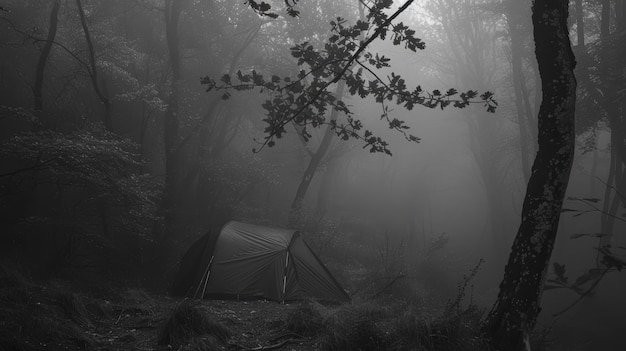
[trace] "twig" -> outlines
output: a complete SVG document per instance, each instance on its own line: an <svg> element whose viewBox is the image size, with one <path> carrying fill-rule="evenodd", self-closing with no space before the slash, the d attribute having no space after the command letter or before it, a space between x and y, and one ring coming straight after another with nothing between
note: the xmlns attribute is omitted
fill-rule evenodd
<svg viewBox="0 0 626 351"><path fill-rule="evenodd" d="M576 305L584 298L588 296L595 288L603 278L610 269L612 267L607 267L602 273L589 288L577 298L574 302L564 309L563 310L552 315L552 317L558 317L565 313Z"/></svg>
<svg viewBox="0 0 626 351"><path fill-rule="evenodd" d="M115 323L113 324L117 325L121 319L122 316L125 311L126 310L122 310L119 315Z"/></svg>
<svg viewBox="0 0 626 351"><path fill-rule="evenodd" d="M386 285L375 294L371 297L372 299L377 297L387 290L389 288L397 281L400 279L407 277L407 275L403 273L400 273L395 277Z"/></svg>

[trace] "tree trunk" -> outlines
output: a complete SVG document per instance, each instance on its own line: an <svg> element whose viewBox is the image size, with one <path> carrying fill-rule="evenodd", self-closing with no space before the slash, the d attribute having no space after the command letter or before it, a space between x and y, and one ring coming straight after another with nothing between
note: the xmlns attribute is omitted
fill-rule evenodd
<svg viewBox="0 0 626 351"><path fill-rule="evenodd" d="M95 52L92 40L86 19L81 0L76 0L76 2L83 31L85 35L85 39L87 44L90 64L90 69L89 73L94 90L99 99L104 106L104 125L106 130L112 131L111 103L108 94L106 84L104 81L100 81L98 77L98 72L96 63Z"/></svg>
<svg viewBox="0 0 626 351"><path fill-rule="evenodd" d="M509 4L509 11L507 15L507 21L509 30L511 45L511 55L512 77L514 91L520 142L520 151L522 171L524 176L524 180L528 182L530 175L530 165L532 154L536 151L534 145L531 141L535 137L532 125L533 118L528 97L528 89L525 82L525 77L523 67L524 41L526 34L523 30L524 27L521 18L524 13L520 7L526 5L518 0L512 0Z"/></svg>
<svg viewBox="0 0 626 351"><path fill-rule="evenodd" d="M529 335L534 327L540 310L540 302L546 275L557 232L560 213L572 166L575 147L574 122L576 94L576 80L574 76L575 59L570 44L567 24L568 0L534 0L532 20L533 20L535 47L543 91L538 118L539 123L538 150L532 169L522 210L522 218L505 271L496 303L485 321L484 331L498 349L510 351L529 350Z"/></svg>
<svg viewBox="0 0 626 351"><path fill-rule="evenodd" d="M60 0L55 0L50 13L49 26L46 41L43 47L37 63L35 82L33 87L34 103L34 107L35 111L43 111L43 86L45 66L55 38L57 30L58 18L58 14L60 6Z"/></svg>
<svg viewBox="0 0 626 351"><path fill-rule="evenodd" d="M166 40L169 56L169 63L172 74L170 85L171 90L167 100L168 104L163 117L164 172L164 179L163 192L157 213L162 220L156 223L153 230L154 244L148 269L160 279L151 279L155 288L160 288L163 281L163 270L170 260L171 249L173 242L174 227L177 217L177 197L179 185L181 158L181 152L179 138L179 94L181 79L181 60L179 46L178 26L182 10L183 0L166 0L165 5L165 22Z"/></svg>
<svg viewBox="0 0 626 351"><path fill-rule="evenodd" d="M326 154L330 146L332 139L335 134L333 126L337 119L338 111L334 109L331 111L330 122L325 131L323 138L315 153L311 157L303 175L290 208L288 223L288 227L296 227L302 218L302 209L305 196L316 172L322 160ZM338 83L335 94L335 98L338 100L342 99L345 83L343 80Z"/></svg>
<svg viewBox="0 0 626 351"><path fill-rule="evenodd" d="M599 247L606 247L611 245L615 219L620 202L626 201L622 198L625 190L624 178L626 155L623 114L618 103L619 99L617 92L620 88L620 84L617 80L621 77L620 66L614 52L616 45L612 42L610 29L611 13L611 0L602 0L600 31L600 42L601 46L599 67L600 87L602 92L601 100L607 114L611 131L610 136L610 165L608 178L605 187L603 212L601 219L601 233L606 234L599 239ZM600 255L598 257L598 265L603 266Z"/></svg>
<svg viewBox="0 0 626 351"><path fill-rule="evenodd" d="M181 59L180 55L178 27L182 10L182 2L185 0L170 0L166 2L165 17L166 39L169 56L169 63L172 71L171 86L171 90L168 100L168 104L163 119L164 169L165 167L164 186L164 192L159 211L164 218L163 229L159 236L162 236L157 240L165 243L172 232L173 223L175 222L175 208L180 158L180 146L178 142L180 125L179 116L179 93L182 76L181 75Z"/></svg>

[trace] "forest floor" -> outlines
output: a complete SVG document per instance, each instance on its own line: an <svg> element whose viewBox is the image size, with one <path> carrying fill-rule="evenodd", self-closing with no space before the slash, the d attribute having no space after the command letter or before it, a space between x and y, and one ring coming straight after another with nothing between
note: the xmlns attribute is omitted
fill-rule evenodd
<svg viewBox="0 0 626 351"><path fill-rule="evenodd" d="M292 305L266 301L233 301L209 300L190 302L185 300L149 294L141 290L110 291L102 295L77 293L60 284L45 286L22 282L3 282L0 286L0 350L132 350L136 351L161 350L320 350L318 342L314 337L305 337L286 330L284 322L288 315L298 304ZM206 327L206 321L200 321L187 309L187 315L175 315L175 311L185 304L208 317L210 322L225 328L228 334L221 339L211 335L211 326ZM163 335L173 322L179 324L178 334L163 341ZM187 329L181 333L180 328Z"/></svg>
<svg viewBox="0 0 626 351"><path fill-rule="evenodd" d="M269 301L237 301L180 299L148 293L139 289L99 286L94 288L78 287L64 280L38 283L0 265L0 351L32 351L55 350L205 351L330 350L446 350L485 351L490 349L477 330L484 311L472 304L462 305L462 292L455 301L438 307L423 300L397 300L390 296L357 299L351 302L337 305L326 305L313 301L285 304Z"/></svg>

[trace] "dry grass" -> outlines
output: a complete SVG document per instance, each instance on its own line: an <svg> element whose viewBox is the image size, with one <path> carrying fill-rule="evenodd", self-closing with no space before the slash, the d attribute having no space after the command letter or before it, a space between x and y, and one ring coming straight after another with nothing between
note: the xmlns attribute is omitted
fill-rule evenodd
<svg viewBox="0 0 626 351"><path fill-rule="evenodd" d="M314 337L323 334L326 330L326 319L329 311L323 306L315 302L308 302L308 301L299 304L291 309L283 322L283 328L293 333L307 337Z"/></svg>
<svg viewBox="0 0 626 351"><path fill-rule="evenodd" d="M204 336L212 336L221 342L225 342L231 337L231 331L216 320L202 308L200 303L189 300L184 300L173 309L160 328L157 337L157 344L162 345L171 345L175 347L188 346L193 337Z"/></svg>
<svg viewBox="0 0 626 351"><path fill-rule="evenodd" d="M56 305L60 307L65 317L84 327L88 327L92 326L91 318L82 297L72 292L61 291L56 293L55 299Z"/></svg>

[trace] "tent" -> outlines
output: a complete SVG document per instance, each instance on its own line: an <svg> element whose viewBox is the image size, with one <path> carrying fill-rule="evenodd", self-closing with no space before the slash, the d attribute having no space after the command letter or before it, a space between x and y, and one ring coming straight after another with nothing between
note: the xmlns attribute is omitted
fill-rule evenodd
<svg viewBox="0 0 626 351"><path fill-rule="evenodd" d="M257 299L267 299L282 302L311 298L330 301L348 301L349 297L297 231L263 226L231 221L226 224L216 234L208 233L193 244L181 260L178 273L172 286L172 295L202 298Z"/></svg>

